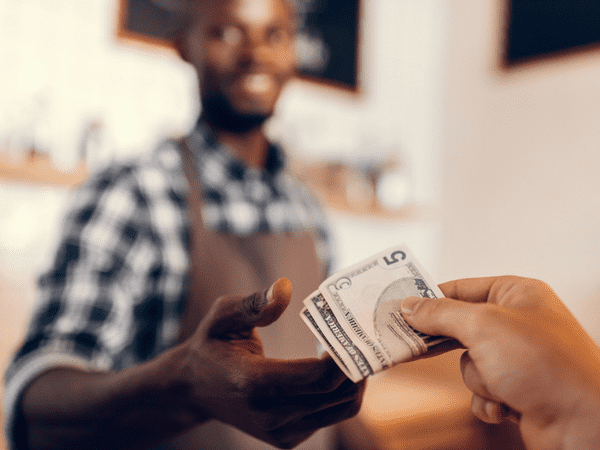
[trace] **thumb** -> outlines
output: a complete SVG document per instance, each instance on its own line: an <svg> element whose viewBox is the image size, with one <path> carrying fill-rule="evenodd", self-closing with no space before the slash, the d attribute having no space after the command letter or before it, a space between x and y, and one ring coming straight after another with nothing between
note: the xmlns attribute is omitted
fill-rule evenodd
<svg viewBox="0 0 600 450"><path fill-rule="evenodd" d="M263 292L257 292L247 297L233 296L225 296L217 299L203 320L208 334L213 336L247 331L257 326L266 326L277 320L285 310L290 302L292 291L291 282L286 278L280 278L267 290Z"/></svg>
<svg viewBox="0 0 600 450"><path fill-rule="evenodd" d="M418 331L429 335L438 336L445 336L453 338L459 341L463 345L468 348L472 340L470 335L471 325L475 319L476 308L481 305L444 298L437 299L433 298L408 297L402 302L401 309L402 315L408 324Z"/></svg>

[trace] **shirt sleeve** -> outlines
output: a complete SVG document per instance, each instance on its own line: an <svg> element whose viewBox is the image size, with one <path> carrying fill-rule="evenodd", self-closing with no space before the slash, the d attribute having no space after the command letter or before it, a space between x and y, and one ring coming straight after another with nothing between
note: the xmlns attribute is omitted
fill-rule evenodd
<svg viewBox="0 0 600 450"><path fill-rule="evenodd" d="M24 388L38 375L52 367L63 366L77 367L86 370L108 370L113 367L115 358L127 343L126 331L132 327L133 299L142 295L140 290L153 258L153 246L147 230L147 214L144 199L131 173L131 167L116 167L97 175L76 192L63 226L61 238L51 265L39 279L35 307L24 342L15 355L5 375L4 410L6 435L12 448L16 448L14 437L15 420L18 414L17 408Z"/></svg>

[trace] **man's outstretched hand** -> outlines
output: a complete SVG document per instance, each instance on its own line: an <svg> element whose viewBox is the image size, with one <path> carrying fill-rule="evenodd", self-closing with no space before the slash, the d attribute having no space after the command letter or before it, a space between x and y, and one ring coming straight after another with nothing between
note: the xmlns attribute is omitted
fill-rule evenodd
<svg viewBox="0 0 600 450"><path fill-rule="evenodd" d="M269 359L264 357L262 344L254 327L269 325L278 319L289 304L292 288L290 281L281 277L266 292L253 294L247 297L222 297L217 299L192 336L181 345L184 356L178 365L178 373L189 391L196 414L204 420L216 419L229 424L255 437L282 448L292 448L307 438L320 428L331 425L354 416L360 409L365 383L354 384L339 370L335 362L327 355L320 359L284 360Z"/></svg>

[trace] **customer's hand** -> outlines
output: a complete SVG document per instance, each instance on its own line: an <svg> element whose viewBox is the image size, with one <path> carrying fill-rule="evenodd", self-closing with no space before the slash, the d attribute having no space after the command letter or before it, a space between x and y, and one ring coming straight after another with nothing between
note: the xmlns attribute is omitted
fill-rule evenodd
<svg viewBox="0 0 600 450"><path fill-rule="evenodd" d="M255 330L255 326L266 326L277 320L288 304L291 296L291 283L286 279L280 279L265 293L257 293L248 297L222 297L217 300L192 336L182 344L187 349L180 369L199 413L205 418L223 421L262 440L283 448L291 448L306 439L318 429L352 417L360 409L365 383L356 384L346 378L329 355L321 359L287 360L268 359L264 357L262 344Z"/></svg>
<svg viewBox="0 0 600 450"><path fill-rule="evenodd" d="M439 285L448 299L420 299L411 297L402 302L403 315L407 322L416 329L427 334L448 336L456 339L468 350L462 355L461 368L466 386L473 392L472 408L475 415L486 422L497 423L508 417L518 421L524 441L529 449L600 449L600 350L549 286L538 280L507 276L503 277L458 280Z"/></svg>

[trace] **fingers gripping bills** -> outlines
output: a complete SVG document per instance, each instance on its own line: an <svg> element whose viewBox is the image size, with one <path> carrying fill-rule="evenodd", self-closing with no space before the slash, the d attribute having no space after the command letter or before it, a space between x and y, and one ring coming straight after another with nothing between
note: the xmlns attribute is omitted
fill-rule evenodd
<svg viewBox="0 0 600 450"><path fill-rule="evenodd" d="M348 268L339 271L325 280L316 291L304 300L304 307L300 314L302 318L341 369L352 381L356 382L396 364L416 358L433 346L448 339L444 337L430 336L417 332L405 322L400 312L402 300L409 296L436 298L444 296L436 284L405 245L398 245L376 254Z"/></svg>

